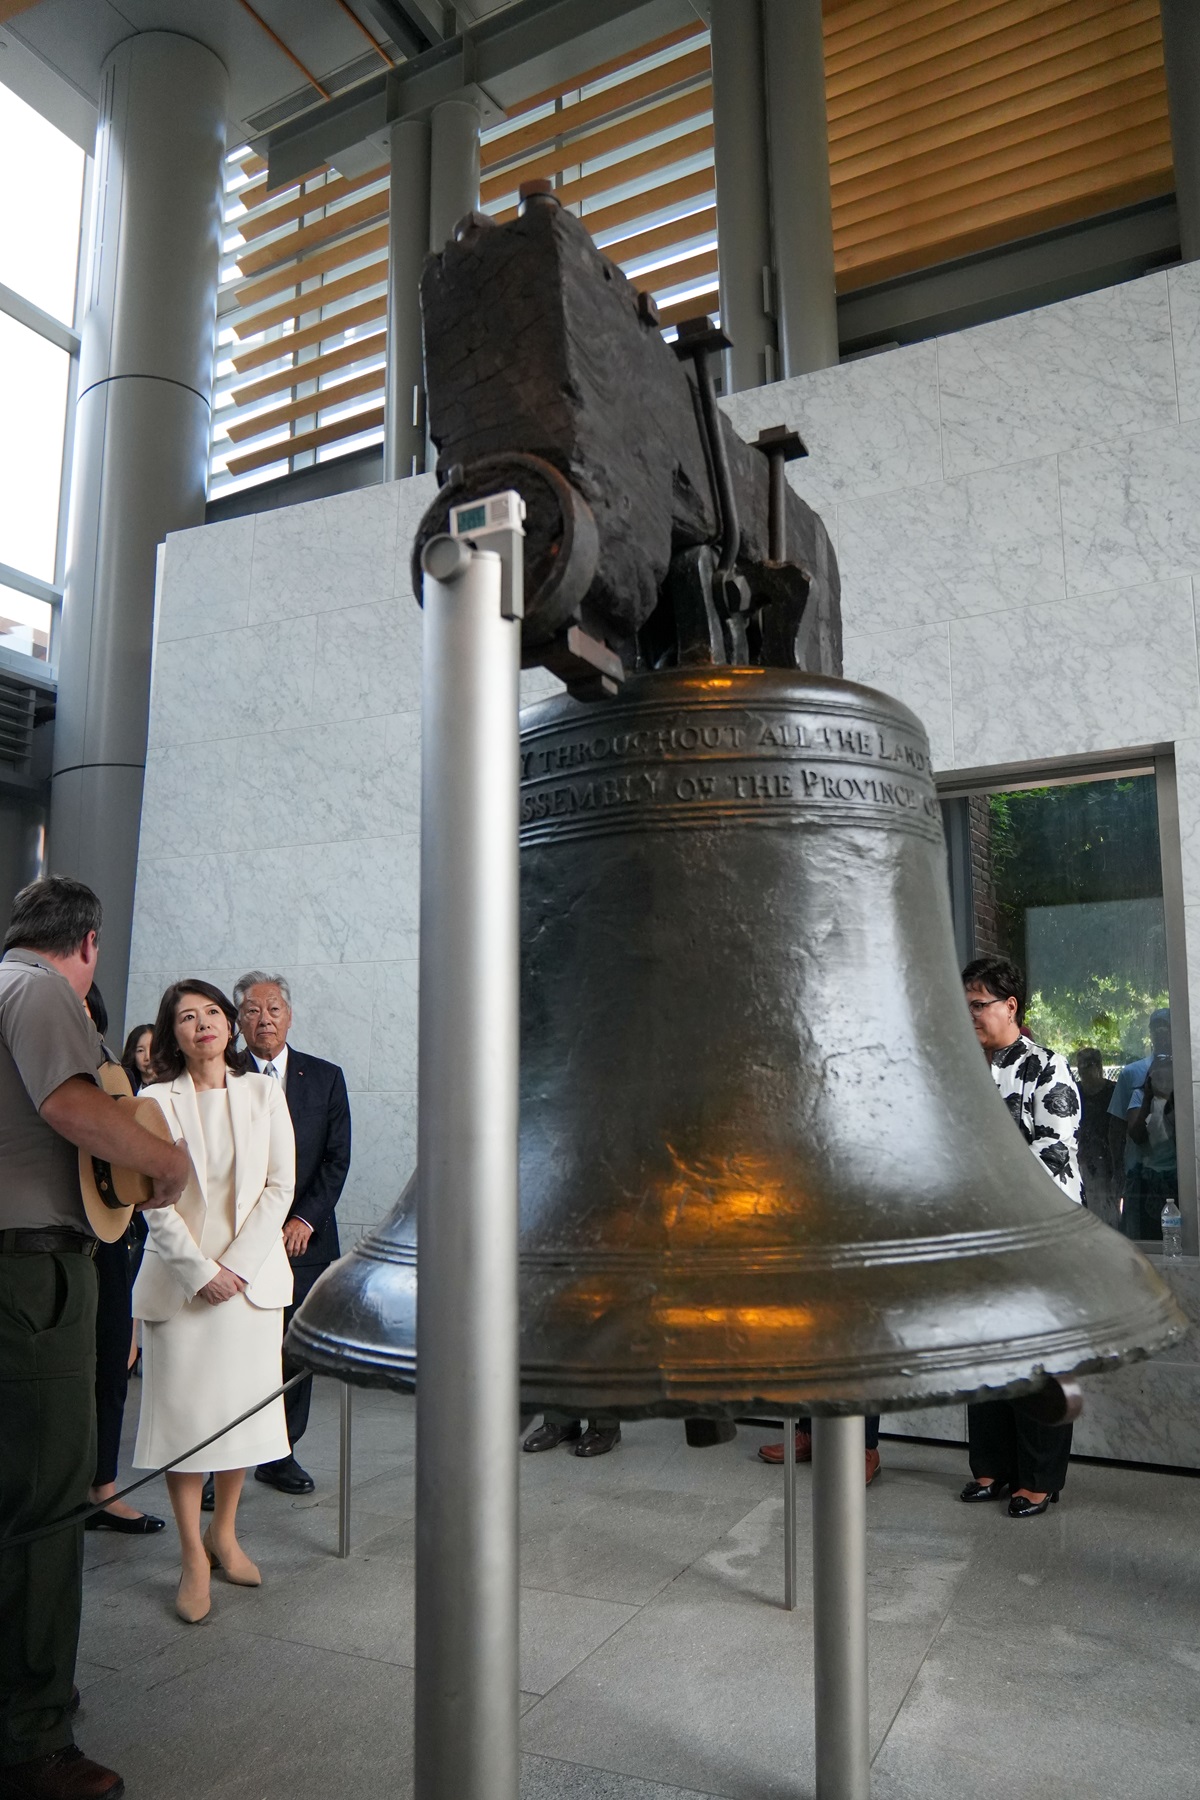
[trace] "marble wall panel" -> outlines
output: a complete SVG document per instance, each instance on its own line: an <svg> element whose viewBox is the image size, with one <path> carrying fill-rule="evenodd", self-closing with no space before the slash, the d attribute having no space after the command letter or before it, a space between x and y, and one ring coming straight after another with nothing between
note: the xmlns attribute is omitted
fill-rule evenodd
<svg viewBox="0 0 1200 1800"><path fill-rule="evenodd" d="M846 637L844 669L847 678L880 689L909 706L921 720L929 737L933 767L938 770L953 766L953 724L949 628L945 625Z"/></svg>
<svg viewBox="0 0 1200 1800"><path fill-rule="evenodd" d="M1174 745L1174 751L1179 799L1179 817L1183 891L1185 903L1200 906L1200 738L1178 737Z"/></svg>
<svg viewBox="0 0 1200 1800"><path fill-rule="evenodd" d="M954 760L962 768L1026 762L1156 744L1195 734L1200 724L1200 694L1190 580L1150 583L1141 588L1089 596L1087 600L955 621L949 626L954 690Z"/></svg>
<svg viewBox="0 0 1200 1800"><path fill-rule="evenodd" d="M438 491L437 477L433 473L409 478L395 483L398 506L395 575L393 591L397 598L412 601L414 590L411 574L412 548L419 522Z"/></svg>
<svg viewBox="0 0 1200 1800"><path fill-rule="evenodd" d="M181 972L207 966L233 967L235 972L269 963L285 969L299 963L300 921L295 899L295 857L288 849L255 853L215 854L146 858L139 862L133 946L134 968Z"/></svg>
<svg viewBox="0 0 1200 1800"><path fill-rule="evenodd" d="M417 1077L417 1056L419 969L417 959L394 961L380 966L372 1000L370 1047L369 1087L374 1090L404 1091L415 1096Z"/></svg>
<svg viewBox="0 0 1200 1800"><path fill-rule="evenodd" d="M372 1011L379 975L374 962L328 965L312 964L267 971L282 973L291 987L294 1018L289 1040L299 1049L337 1063L343 1070L349 1090L356 1095L367 1088L369 1079Z"/></svg>
<svg viewBox="0 0 1200 1800"><path fill-rule="evenodd" d="M250 583L255 520L253 516L228 520L171 535L170 581L163 586L156 619L157 635L162 642L229 631L249 624Z"/></svg>
<svg viewBox="0 0 1200 1800"><path fill-rule="evenodd" d="M1200 1467L1200 1368L1154 1358L1102 1376L1083 1377L1084 1411L1073 1432L1073 1454L1191 1468Z"/></svg>
<svg viewBox="0 0 1200 1800"><path fill-rule="evenodd" d="M421 671L421 614L412 599L391 598L375 603L353 606L320 616L310 622L315 629L315 668L310 707L311 718L331 721L420 711Z"/></svg>
<svg viewBox="0 0 1200 1800"><path fill-rule="evenodd" d="M1200 264L1184 263L1166 271L1171 319L1180 421L1200 419Z"/></svg>
<svg viewBox="0 0 1200 1800"><path fill-rule="evenodd" d="M784 422L800 432L810 454L787 467L791 485L819 512L848 498L898 490L942 479L935 345L925 342L730 396L721 403L741 435L752 440L762 428Z"/></svg>
<svg viewBox="0 0 1200 1800"><path fill-rule="evenodd" d="M306 963L356 962L368 956L383 962L414 957L419 905L419 840L414 832L390 836L309 845L292 863L291 905L298 962Z"/></svg>
<svg viewBox="0 0 1200 1800"><path fill-rule="evenodd" d="M211 739L286 727L310 716L317 637L317 619L308 617L187 639L159 642L156 653L151 698L149 746L152 757L177 744L201 744ZM164 591L170 591L170 560Z"/></svg>
<svg viewBox="0 0 1200 1800"><path fill-rule="evenodd" d="M1050 457L959 479L841 504L837 512L844 626L847 634L926 625L948 619L1062 600L1065 594L1057 464Z"/></svg>
<svg viewBox="0 0 1200 1800"><path fill-rule="evenodd" d="M1141 436L1112 440L1104 439L1060 458L1060 480L1068 593L1081 595L1200 569L1200 420Z"/></svg>
<svg viewBox="0 0 1200 1800"><path fill-rule="evenodd" d="M360 1092L352 1096L353 1149L350 1173L338 1210L339 1226L374 1225L389 1211L402 1192L416 1165L416 1125L415 1098L406 1093Z"/></svg>
<svg viewBox="0 0 1200 1800"><path fill-rule="evenodd" d="M938 375L945 473L949 476L1172 425L1178 418L1167 277L1160 273L975 327L938 339Z"/></svg>
<svg viewBox="0 0 1200 1800"><path fill-rule="evenodd" d="M256 515L250 589L250 618L253 623L338 609L393 595L397 581L398 483L386 483Z"/></svg>

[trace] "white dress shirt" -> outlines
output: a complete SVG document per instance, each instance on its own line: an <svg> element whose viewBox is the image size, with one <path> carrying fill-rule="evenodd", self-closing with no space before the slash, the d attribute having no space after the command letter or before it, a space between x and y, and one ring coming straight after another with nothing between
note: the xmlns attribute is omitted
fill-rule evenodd
<svg viewBox="0 0 1200 1800"><path fill-rule="evenodd" d="M265 1072L269 1064L273 1064L281 1084L285 1082L288 1053L288 1047L285 1041L280 1051L272 1058L261 1058L255 1052L251 1052L255 1065L260 1073Z"/></svg>

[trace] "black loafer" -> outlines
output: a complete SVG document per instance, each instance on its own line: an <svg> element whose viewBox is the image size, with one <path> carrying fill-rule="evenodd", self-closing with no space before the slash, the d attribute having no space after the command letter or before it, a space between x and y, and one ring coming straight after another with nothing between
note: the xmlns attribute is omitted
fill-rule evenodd
<svg viewBox="0 0 1200 1800"><path fill-rule="evenodd" d="M1059 1496L1058 1492L1048 1493L1041 1502L1035 1502L1022 1495L1015 1495L1009 1500L1008 1515L1014 1518L1021 1518L1037 1516L1046 1512L1050 1504L1058 1502Z"/></svg>
<svg viewBox="0 0 1200 1800"><path fill-rule="evenodd" d="M610 1452L621 1439L620 1425L607 1429L597 1429L589 1426L574 1449L574 1455L582 1457L594 1457Z"/></svg>
<svg viewBox="0 0 1200 1800"><path fill-rule="evenodd" d="M554 1449L563 1442L574 1442L580 1439L583 1429L581 1421L577 1419L565 1425L554 1423L544 1423L533 1431L523 1440L522 1447L524 1452L537 1453Z"/></svg>
<svg viewBox="0 0 1200 1800"><path fill-rule="evenodd" d="M213 1512L215 1508L215 1485L212 1473L206 1476L202 1489L201 1498L201 1510L205 1512Z"/></svg>
<svg viewBox="0 0 1200 1800"><path fill-rule="evenodd" d="M288 1495L307 1495L315 1490L315 1481L298 1463L294 1457L290 1456L277 1462L260 1465L255 1469L255 1479Z"/></svg>
<svg viewBox="0 0 1200 1800"><path fill-rule="evenodd" d="M132 1519L112 1514L105 1510L90 1515L85 1521L85 1531L106 1530L128 1535L152 1535L165 1529L165 1520L157 1515L144 1514Z"/></svg>
<svg viewBox="0 0 1200 1800"><path fill-rule="evenodd" d="M988 1484L973 1480L962 1489L959 1499L968 1503L996 1501L1008 1495L1010 1483L1004 1481L994 1480Z"/></svg>

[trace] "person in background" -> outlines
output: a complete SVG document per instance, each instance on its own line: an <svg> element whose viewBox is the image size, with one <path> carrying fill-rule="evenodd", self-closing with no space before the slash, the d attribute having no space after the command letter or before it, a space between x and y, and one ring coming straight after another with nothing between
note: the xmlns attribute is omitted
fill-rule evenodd
<svg viewBox="0 0 1200 1800"><path fill-rule="evenodd" d="M123 1420L128 1388L132 1324L130 1247L128 1233L114 1243L97 1243L94 1258L97 1282L95 1402L97 1430L96 1476L87 1496L92 1503L111 1502L101 1511L90 1514L85 1523L86 1531L108 1530L128 1535L148 1536L164 1530L165 1519L143 1512L123 1501L114 1501ZM99 1036L105 1060L116 1061L104 1042L108 1027L107 1010L99 989L94 982L84 1002Z"/></svg>
<svg viewBox="0 0 1200 1800"><path fill-rule="evenodd" d="M150 1053L150 1049L154 1028L152 1023L144 1023L133 1028L127 1036L122 1054L121 1061L135 1096L141 1088L154 1079Z"/></svg>
<svg viewBox="0 0 1200 1800"><path fill-rule="evenodd" d="M1173 1057L1167 1052L1153 1056L1142 1090L1134 1091L1127 1120L1130 1141L1138 1148L1139 1160L1127 1174L1123 1223L1127 1236L1143 1240L1162 1240L1161 1212L1165 1202L1178 1198L1178 1179L1173 1068Z"/></svg>
<svg viewBox="0 0 1200 1800"><path fill-rule="evenodd" d="M143 1386L135 1462L142 1469L174 1463L166 1479L180 1538L182 1566L175 1611L186 1623L198 1623L211 1611L210 1569L218 1566L235 1586L261 1586L260 1572L236 1539L236 1515L247 1466L287 1452L286 1424L280 1396L261 1406L281 1385L282 1310L291 1300L292 1278L281 1235L294 1187L295 1153L291 1122L278 1084L259 1075L235 1046L237 1023L233 1002L206 980L187 979L165 990L156 1021L151 1055L160 1079L144 1089L186 1144L193 1169L180 1200L152 1218L143 1263L133 1292L134 1314L143 1321ZM201 1491L206 1470L216 1470L214 1523L200 1535ZM193 1454L186 1453L215 1434L215 1441Z"/></svg>
<svg viewBox="0 0 1200 1800"><path fill-rule="evenodd" d="M1080 1097L1064 1057L1038 1044L1022 1031L1025 996L1024 976L1014 963L999 957L983 957L968 964L962 973L966 1000L974 1029L1002 1099L1033 1154L1072 1202L1084 1203L1077 1145ZM1019 1398L968 1405L969 1460L973 1478L960 1492L965 1502L995 1501L1010 1493L1008 1515L1020 1518L1043 1514L1065 1486L1073 1426L1042 1424Z"/></svg>
<svg viewBox="0 0 1200 1800"><path fill-rule="evenodd" d="M523 1452L536 1453L550 1450L565 1442L573 1444L575 1456L588 1458L605 1454L613 1449L621 1440L620 1422L615 1415L600 1413L588 1418L586 1430L581 1417L549 1408L542 1415L543 1422L525 1437L522 1444Z"/></svg>
<svg viewBox="0 0 1200 1800"><path fill-rule="evenodd" d="M1131 1062L1120 1069L1109 1104L1109 1137L1114 1177L1120 1184L1122 1196L1128 1190L1130 1174L1143 1159L1143 1148L1128 1132L1129 1115L1135 1104L1134 1096L1142 1092L1154 1056L1171 1054L1171 1021L1169 1008L1159 1008L1150 1013L1147 1026L1151 1049L1149 1055ZM1122 1204L1120 1229L1127 1235L1137 1236L1136 1231L1130 1233Z"/></svg>
<svg viewBox="0 0 1200 1800"><path fill-rule="evenodd" d="M282 1232L292 1269L295 1295L284 1316L284 1329L321 1274L341 1254L335 1210L345 1184L351 1162L351 1116L344 1074L336 1064L295 1049L287 1041L293 1018L288 981L283 976L250 970L233 988L240 1029L256 1068L281 1085L296 1137L296 1192ZM312 1391L311 1374L285 1395L289 1454L257 1466L255 1479L291 1496L313 1492L314 1481L293 1454L307 1427ZM301 1371L285 1353L283 1365L285 1381Z"/></svg>
<svg viewBox="0 0 1200 1800"><path fill-rule="evenodd" d="M865 1419L865 1484L869 1487L881 1470L881 1462L878 1448L880 1415L867 1415ZM795 1430L796 1462L812 1462L811 1420L806 1416L796 1419ZM772 1442L759 1446L758 1458L771 1465L782 1465L784 1458L784 1445Z"/></svg>
<svg viewBox="0 0 1200 1800"><path fill-rule="evenodd" d="M102 1049L82 1002L94 978L102 916L99 899L86 885L60 876L32 882L14 897L0 968L0 1452L0 1539L11 1539L82 1509L95 1467L95 1240L83 1212L77 1149L148 1175L154 1184L148 1207L168 1207L181 1194L191 1169L185 1149L148 1133L102 1093L94 1080ZM0 1782L12 1800L110 1800L124 1791L120 1775L88 1758L74 1745L71 1721L82 1592L83 1530L73 1526L0 1553Z"/></svg>
<svg viewBox="0 0 1200 1800"><path fill-rule="evenodd" d="M1097 1047L1079 1047L1075 1057L1076 1078L1081 1100L1081 1114L1078 1139L1080 1163L1088 1207L1111 1226L1119 1226L1119 1186L1114 1180L1114 1170L1109 1139L1109 1105L1116 1084L1105 1077L1102 1053Z"/></svg>

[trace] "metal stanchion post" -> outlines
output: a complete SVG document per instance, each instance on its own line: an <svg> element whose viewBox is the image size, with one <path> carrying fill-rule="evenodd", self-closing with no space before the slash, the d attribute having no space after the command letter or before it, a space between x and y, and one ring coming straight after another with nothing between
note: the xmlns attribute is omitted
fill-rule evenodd
<svg viewBox="0 0 1200 1800"><path fill-rule="evenodd" d="M424 549L419 1051L415 1783L416 1800L518 1800L517 1410L518 809L521 501L508 493L452 512L452 536L433 539Z"/></svg>
<svg viewBox="0 0 1200 1800"><path fill-rule="evenodd" d="M797 1601L796 1562L796 1476L795 1421L785 1416L783 1441L784 1453L784 1541L785 1609L794 1611Z"/></svg>
<svg viewBox="0 0 1200 1800"><path fill-rule="evenodd" d="M352 1390L349 1383L341 1382L340 1387L339 1497L338 1556L342 1559L349 1557L351 1545L351 1478L352 1456Z"/></svg>
<svg viewBox="0 0 1200 1800"><path fill-rule="evenodd" d="M816 1800L869 1800L870 1779L865 1560L865 1437L863 1417L812 1417L813 1472L813 1563L816 1777Z"/></svg>

